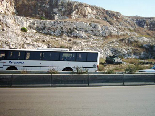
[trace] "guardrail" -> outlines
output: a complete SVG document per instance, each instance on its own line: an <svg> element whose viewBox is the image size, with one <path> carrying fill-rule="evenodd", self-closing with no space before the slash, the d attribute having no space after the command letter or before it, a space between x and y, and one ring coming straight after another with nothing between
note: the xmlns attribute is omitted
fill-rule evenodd
<svg viewBox="0 0 155 116"><path fill-rule="evenodd" d="M83 75L75 74L0 74L0 86L3 87L26 87L45 86L49 87L62 86L105 86L109 85L109 86L113 85L115 86L120 85L118 86L135 85L154 85L155 83L155 74L81 74Z"/></svg>

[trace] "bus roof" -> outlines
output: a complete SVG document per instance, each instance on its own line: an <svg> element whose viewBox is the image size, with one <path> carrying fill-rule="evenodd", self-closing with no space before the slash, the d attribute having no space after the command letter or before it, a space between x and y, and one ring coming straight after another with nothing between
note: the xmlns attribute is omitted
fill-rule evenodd
<svg viewBox="0 0 155 116"><path fill-rule="evenodd" d="M37 50L45 50L58 51L69 51L69 49L65 48L37 48Z"/></svg>

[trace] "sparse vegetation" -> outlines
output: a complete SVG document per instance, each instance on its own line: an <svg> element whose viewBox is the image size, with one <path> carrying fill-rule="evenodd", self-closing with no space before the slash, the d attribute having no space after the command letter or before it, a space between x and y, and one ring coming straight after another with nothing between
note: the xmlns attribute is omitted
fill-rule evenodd
<svg viewBox="0 0 155 116"><path fill-rule="evenodd" d="M71 72L74 74L87 74L88 73L88 69L85 69L81 67L75 67L76 71Z"/></svg>
<svg viewBox="0 0 155 116"><path fill-rule="evenodd" d="M138 33L139 37L142 37L151 38L155 36L154 33L154 31L147 30L143 28L135 28L135 32Z"/></svg>
<svg viewBox="0 0 155 116"><path fill-rule="evenodd" d="M100 61L99 59L101 65L103 65L105 63L105 59L101 58L100 57Z"/></svg>
<svg viewBox="0 0 155 116"><path fill-rule="evenodd" d="M27 70L23 70L19 72L22 74L27 74L28 73Z"/></svg>
<svg viewBox="0 0 155 116"><path fill-rule="evenodd" d="M53 68L48 71L50 74L58 74L58 71L57 71Z"/></svg>
<svg viewBox="0 0 155 116"><path fill-rule="evenodd" d="M105 74L115 74L114 70L107 70L109 71L105 72Z"/></svg>
<svg viewBox="0 0 155 116"><path fill-rule="evenodd" d="M39 18L42 20L46 20L46 18L42 16Z"/></svg>
<svg viewBox="0 0 155 116"><path fill-rule="evenodd" d="M144 65L147 64L145 65L149 64L151 65L155 64L155 60L153 59L149 59L143 60L132 58L128 58L130 59L123 59L123 62L130 63L128 64L140 65Z"/></svg>
<svg viewBox="0 0 155 116"><path fill-rule="evenodd" d="M145 61L139 60L140 59L135 59L131 58L133 59L123 59L123 61L124 63L119 65L109 64L105 64L103 63L103 59L101 59L100 64L98 70L106 73L107 74L114 74L120 72L130 73L134 73L139 70L148 69L150 69L154 64L155 59L154 61L154 59L149 59Z"/></svg>
<svg viewBox="0 0 155 116"><path fill-rule="evenodd" d="M134 32L135 30L130 28L128 29L130 32Z"/></svg>
<svg viewBox="0 0 155 116"><path fill-rule="evenodd" d="M104 65L100 64L98 68L99 71L103 71L104 69Z"/></svg>
<svg viewBox="0 0 155 116"><path fill-rule="evenodd" d="M139 64L139 59L131 58L127 59L123 59L123 61L130 64L135 64L133 65Z"/></svg>
<svg viewBox="0 0 155 116"><path fill-rule="evenodd" d="M125 69L125 73L130 74L134 74L136 71L136 67L134 65L130 65Z"/></svg>

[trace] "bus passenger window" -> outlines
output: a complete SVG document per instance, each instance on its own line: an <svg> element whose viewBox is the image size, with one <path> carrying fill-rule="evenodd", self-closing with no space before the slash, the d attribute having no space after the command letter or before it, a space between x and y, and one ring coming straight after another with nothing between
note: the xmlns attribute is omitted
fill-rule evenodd
<svg viewBox="0 0 155 116"><path fill-rule="evenodd" d="M51 58L51 52L43 52L43 55L42 60L50 60Z"/></svg>
<svg viewBox="0 0 155 116"><path fill-rule="evenodd" d="M57 52L43 52L43 55L42 60L56 61L60 60L59 59L59 53Z"/></svg>
<svg viewBox="0 0 155 116"><path fill-rule="evenodd" d="M96 62L97 61L98 53L88 53L87 57L87 61L90 62Z"/></svg>
<svg viewBox="0 0 155 116"><path fill-rule="evenodd" d="M42 56L42 52L27 52L26 55L26 60L41 60Z"/></svg>
<svg viewBox="0 0 155 116"><path fill-rule="evenodd" d="M18 59L17 58L18 56L16 51L9 51L7 55L7 59L12 60Z"/></svg>
<svg viewBox="0 0 155 116"><path fill-rule="evenodd" d="M18 54L18 60L24 60L25 54L25 52L23 51L19 51Z"/></svg>
<svg viewBox="0 0 155 116"><path fill-rule="evenodd" d="M51 60L54 61L58 61L59 59L59 53L57 52L51 52Z"/></svg>
<svg viewBox="0 0 155 116"><path fill-rule="evenodd" d="M75 53L61 53L60 56L60 60L63 61L75 61Z"/></svg>
<svg viewBox="0 0 155 116"><path fill-rule="evenodd" d="M5 52L4 51L0 51L0 60L3 60L5 57Z"/></svg>
<svg viewBox="0 0 155 116"><path fill-rule="evenodd" d="M87 53L77 53L76 61L82 61L80 62L84 61L82 62L86 61L86 59Z"/></svg>
<svg viewBox="0 0 155 116"><path fill-rule="evenodd" d="M12 60L24 60L25 52L21 51L8 51L7 58L7 59Z"/></svg>

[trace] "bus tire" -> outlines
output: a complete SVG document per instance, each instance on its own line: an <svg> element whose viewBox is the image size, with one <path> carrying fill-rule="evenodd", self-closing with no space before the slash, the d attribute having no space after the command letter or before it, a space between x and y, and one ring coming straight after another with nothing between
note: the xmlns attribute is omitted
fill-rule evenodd
<svg viewBox="0 0 155 116"><path fill-rule="evenodd" d="M74 70L70 67L67 67L62 70L63 71L72 71Z"/></svg>
<svg viewBox="0 0 155 116"><path fill-rule="evenodd" d="M18 70L15 66L11 66L6 69L7 70Z"/></svg>

